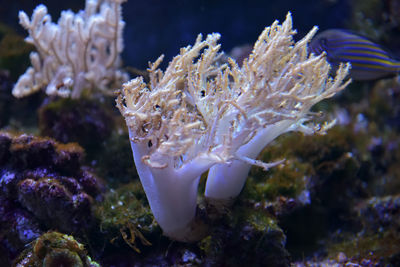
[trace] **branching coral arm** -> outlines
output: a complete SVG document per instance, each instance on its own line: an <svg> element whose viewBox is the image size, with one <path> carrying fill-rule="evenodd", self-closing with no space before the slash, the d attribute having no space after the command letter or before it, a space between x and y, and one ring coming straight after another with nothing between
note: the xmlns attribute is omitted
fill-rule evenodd
<svg viewBox="0 0 400 267"><path fill-rule="evenodd" d="M239 160L242 157L255 159L265 146L281 134L291 131L301 131L307 134L322 133L328 128L306 124L312 117L309 111L313 105L324 99L332 96L345 88L350 81L344 82L349 69L348 65L340 67L334 79L329 76L330 67L324 56L315 56L307 53L307 45L315 33L317 28L312 29L301 41L294 43L293 36L295 32L292 28L291 17L289 13L284 23L280 25L275 21L271 27L266 28L256 43L252 53L244 63L241 69L235 68L235 74L242 83L238 84L242 92L236 101L247 113L248 120L255 122L254 135L241 144L237 151L238 159L228 164L218 164L210 169L207 180L205 195L210 202L221 203L229 203L240 194L245 182L251 165L249 160ZM236 130L241 131L240 126ZM327 127L333 124L326 124Z"/></svg>
<svg viewBox="0 0 400 267"><path fill-rule="evenodd" d="M221 118L220 105L213 105L217 100L225 95L212 89L202 92L203 88L193 85L199 81L194 76L206 83L208 78L220 72L221 68L213 65L219 48L216 42L219 38L219 34L212 34L202 41L200 35L193 46L189 46L181 49L181 53L172 60L165 72L157 69L162 57L149 67L151 84L144 83L141 77L132 80L124 84L117 101L117 106L125 118L130 135L135 164L151 208L156 219L163 230L164 234L176 240L184 241L197 240L198 236L195 217L196 213L198 183L201 174L217 163L227 162L232 157L226 148L217 143L210 130L213 124ZM203 71L202 75L197 75L199 69Z"/></svg>

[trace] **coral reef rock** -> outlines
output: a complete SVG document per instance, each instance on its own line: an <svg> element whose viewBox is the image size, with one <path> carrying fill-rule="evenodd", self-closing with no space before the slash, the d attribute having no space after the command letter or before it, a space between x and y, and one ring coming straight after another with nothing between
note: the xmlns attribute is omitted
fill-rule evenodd
<svg viewBox="0 0 400 267"><path fill-rule="evenodd" d="M5 247L12 258L29 242L35 239L44 231L52 229L69 233L73 232L79 234L90 228L93 224L92 205L102 199L103 186L99 179L87 168L81 166L81 162L84 152L82 148L75 144L60 144L53 140L26 135L15 136L0 131L0 243L0 247Z"/></svg>
<svg viewBox="0 0 400 267"><path fill-rule="evenodd" d="M63 266L70 267L68 266L97 267L101 265L91 260L83 246L71 236L56 232L48 232L41 236L29 246L26 250L22 252L18 259L14 262L14 266Z"/></svg>

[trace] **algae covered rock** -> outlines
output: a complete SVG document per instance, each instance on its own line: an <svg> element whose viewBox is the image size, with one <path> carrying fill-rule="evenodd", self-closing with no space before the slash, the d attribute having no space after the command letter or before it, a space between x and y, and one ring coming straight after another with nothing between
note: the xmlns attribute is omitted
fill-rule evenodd
<svg viewBox="0 0 400 267"><path fill-rule="evenodd" d="M286 241L286 236L279 226L276 217L271 214L267 211L261 208L255 208L244 203L240 203L232 208L234 209L216 220L214 219L212 223L212 228L209 236L205 238L198 244L204 254L203 261L214 266L238 266L242 265L255 266L288 266L290 262L290 256L285 247Z"/></svg>
<svg viewBox="0 0 400 267"><path fill-rule="evenodd" d="M7 247L9 258L13 258L28 243L35 239L43 232L52 229L70 233L82 234L93 226L94 222L93 211L93 205L102 199L104 187L100 179L87 168L80 164L85 153L82 148L76 144L60 144L52 139L42 138L26 135L16 135L0 132L0 247Z"/></svg>
<svg viewBox="0 0 400 267"><path fill-rule="evenodd" d="M46 232L29 245L14 262L14 266L22 267L46 266L83 267L99 267L100 265L94 261L88 256L84 246L71 236L57 232Z"/></svg>
<svg viewBox="0 0 400 267"><path fill-rule="evenodd" d="M72 142L77 142L87 149L88 148L96 147L109 136L113 127L113 120L110 114L99 104L92 100L82 99L76 100L68 98L60 99L44 104L39 110L39 128L42 135L49 136L63 143Z"/></svg>
<svg viewBox="0 0 400 267"><path fill-rule="evenodd" d="M352 260L358 262L375 262L380 266L397 266L400 261L400 235L398 230L400 227L400 195L393 195L382 197L373 197L362 202L356 207L358 218L362 227L358 233L343 233L346 238L339 239L332 243L328 250L330 255L342 251Z"/></svg>

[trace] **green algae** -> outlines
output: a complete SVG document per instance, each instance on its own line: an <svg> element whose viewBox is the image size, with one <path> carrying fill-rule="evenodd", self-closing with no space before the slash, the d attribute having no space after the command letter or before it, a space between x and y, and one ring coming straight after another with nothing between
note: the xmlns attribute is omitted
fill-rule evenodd
<svg viewBox="0 0 400 267"><path fill-rule="evenodd" d="M115 190L110 190L102 204L95 208L95 215L98 219L100 223L100 232L112 243L124 242L137 252L140 252L140 247L152 245L148 240L155 239L161 235L161 230L156 223L149 207L144 193L139 182L135 181L125 185L122 185Z"/></svg>
<svg viewBox="0 0 400 267"><path fill-rule="evenodd" d="M357 218L362 226L362 230L356 233L352 232L345 232L338 234L338 236L330 242L328 242L328 249L329 255L342 251L349 257L358 260L366 259L374 261L379 261L383 264L387 264L394 263L399 260L400 254L400 235L398 231L400 224L399 218L400 214L400 195L392 195L380 198L374 197L360 203L356 208L358 212Z"/></svg>
<svg viewBox="0 0 400 267"><path fill-rule="evenodd" d="M22 252L20 256L15 260L13 266L63 266L86 267L99 267L100 265L89 257L83 245L77 241L71 236L57 232L47 232L30 244L26 250Z"/></svg>
<svg viewBox="0 0 400 267"><path fill-rule="evenodd" d="M306 136L300 133L291 133L280 137L264 149L259 158L266 162L270 162L285 159L283 163L276 167L272 168L266 172L259 168L252 168L244 192L245 198L253 199L257 201L266 200L273 200L279 196L295 198L304 190L307 188L308 177L315 175L318 172L323 172L327 175L332 172L336 165L336 161L343 157L343 160L352 158L351 152L355 141L355 136L347 131L344 127L335 127L329 130L327 134L323 135ZM354 174L357 167L355 162L349 161L345 171Z"/></svg>
<svg viewBox="0 0 400 267"><path fill-rule="evenodd" d="M109 183L110 187L118 186L121 183L127 183L138 178L134 162L130 144L129 135L125 126L118 128L111 133L110 137L103 141L101 145L101 153L96 153L89 158L96 161L96 165L95 167L98 173L102 175Z"/></svg>
<svg viewBox="0 0 400 267"><path fill-rule="evenodd" d="M244 203L239 203L234 206L230 212L221 217L219 221L212 224L213 226L210 235L205 238L198 243L199 248L203 251L205 259L212 262L212 264L230 266L236 266L242 264L248 264L252 266L283 266L289 263L289 255L285 248L285 243L286 237L280 227L278 226L277 219L266 211L261 209L256 209Z"/></svg>
<svg viewBox="0 0 400 267"><path fill-rule="evenodd" d="M371 233L359 235L348 234L342 237L344 241L328 245L327 249L329 258L334 258L338 253L343 252L348 257L360 262L364 259L368 259L378 261L382 264L389 264L393 261L398 260L400 248L400 234L395 230L390 228L390 230L378 233Z"/></svg>
<svg viewBox="0 0 400 267"><path fill-rule="evenodd" d="M278 197L281 196L292 198L297 197L302 191L306 189L307 177L311 172L310 165L306 163L302 163L294 159L287 159L282 165L271 169L266 173L258 169L252 169L243 192L242 193L244 198L250 199L255 201L274 200Z"/></svg>

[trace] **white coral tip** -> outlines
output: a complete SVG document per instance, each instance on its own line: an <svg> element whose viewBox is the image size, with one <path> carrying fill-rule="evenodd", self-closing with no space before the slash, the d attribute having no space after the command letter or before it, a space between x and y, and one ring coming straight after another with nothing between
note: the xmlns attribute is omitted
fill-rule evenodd
<svg viewBox="0 0 400 267"><path fill-rule="evenodd" d="M27 29L30 28L30 21L28 15L24 12L23 11L19 11L18 18L19 16L19 22L23 27Z"/></svg>

